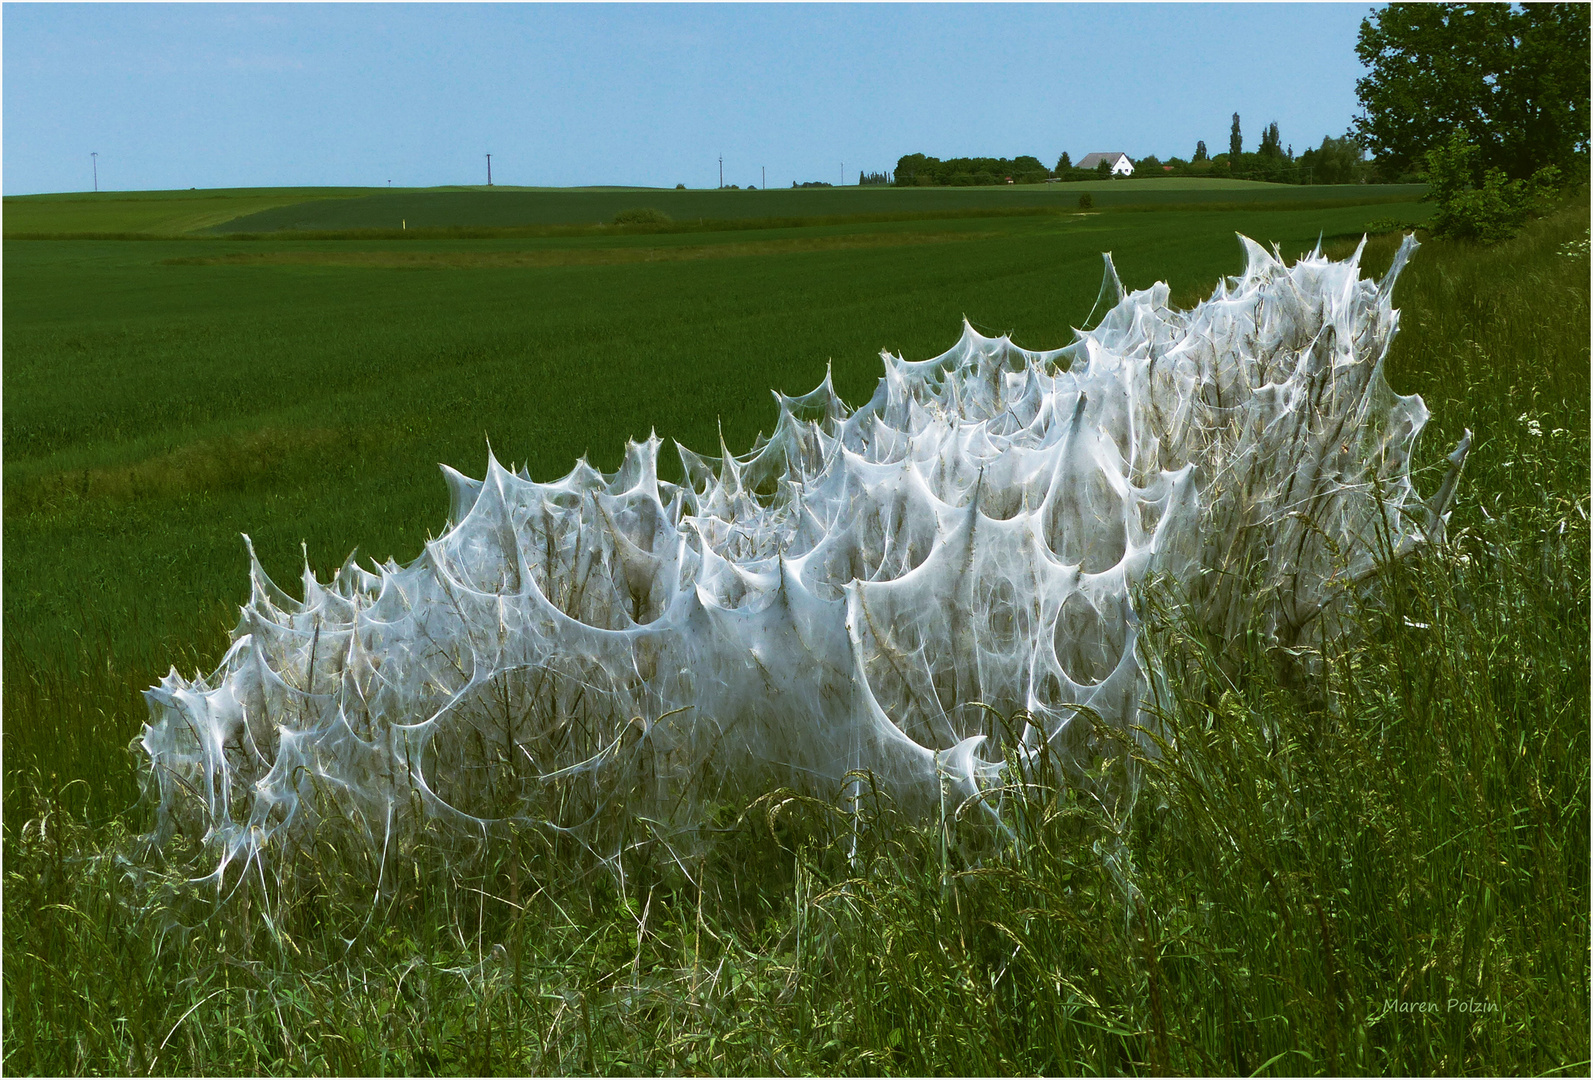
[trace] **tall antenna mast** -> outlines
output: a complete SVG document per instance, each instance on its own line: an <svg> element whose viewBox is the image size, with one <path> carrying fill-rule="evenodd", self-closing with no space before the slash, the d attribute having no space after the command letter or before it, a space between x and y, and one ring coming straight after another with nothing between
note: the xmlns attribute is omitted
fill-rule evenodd
<svg viewBox="0 0 1593 1080"><path fill-rule="evenodd" d="M491 167L491 154L489 153L485 155L487 162L487 186L492 186Z"/></svg>
<svg viewBox="0 0 1593 1080"><path fill-rule="evenodd" d="M765 191L767 188L767 173L766 166L762 166L762 187Z"/></svg>
<svg viewBox="0 0 1593 1080"><path fill-rule="evenodd" d="M724 186L723 181L723 160L722 155L718 158L719 166L719 188L723 189Z"/></svg>
<svg viewBox="0 0 1593 1080"><path fill-rule="evenodd" d="M97 192L97 152L91 152L91 163L93 170L93 177L94 191Z"/></svg>

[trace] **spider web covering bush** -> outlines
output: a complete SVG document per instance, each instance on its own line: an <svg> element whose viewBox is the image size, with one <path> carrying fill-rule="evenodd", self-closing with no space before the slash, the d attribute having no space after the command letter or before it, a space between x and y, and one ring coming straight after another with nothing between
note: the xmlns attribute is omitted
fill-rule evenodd
<svg viewBox="0 0 1593 1080"><path fill-rule="evenodd" d="M1084 768L1103 729L1149 743L1146 701L1156 671L1137 644L1136 590L1153 574L1173 585L1183 617L1220 642L1253 625L1286 649L1331 618L1335 598L1442 529L1470 434L1431 501L1420 502L1409 477L1412 448L1428 416L1421 399L1393 394L1382 368L1398 320L1389 298L1415 243L1408 237L1381 284L1359 277L1360 252L1340 263L1313 252L1290 267L1245 238L1247 269L1189 312L1170 309L1165 283L1125 295L1107 256L1106 316L1067 348L1035 353L971 329L944 355L916 363L883 353L885 372L871 401L852 412L826 382L803 397L778 396L779 424L747 454L706 457L680 447L682 483L658 478L658 438L629 445L620 470L606 476L582 461L560 481L539 484L492 461L480 482L447 468L451 526L408 567L344 565L327 584L305 569L301 601L274 586L251 553L252 594L221 666L207 679L170 675L147 694L151 717L142 737L159 800L154 845L180 832L207 845L218 876L334 831L379 866L408 832L439 820L479 836L498 828L542 828L610 857L641 838L683 841L721 806L780 784L843 799L874 783L912 814L986 790L1027 760Z"/></svg>

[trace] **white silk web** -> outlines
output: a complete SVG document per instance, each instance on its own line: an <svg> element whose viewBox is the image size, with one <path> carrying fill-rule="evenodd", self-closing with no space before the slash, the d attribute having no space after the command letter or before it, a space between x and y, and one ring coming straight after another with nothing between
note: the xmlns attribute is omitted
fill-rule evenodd
<svg viewBox="0 0 1593 1080"><path fill-rule="evenodd" d="M1393 394L1382 368L1397 322L1391 287L1416 244L1408 237L1381 284L1359 277L1360 252L1340 263L1313 252L1290 267L1246 239L1247 269L1189 312L1170 309L1166 284L1125 295L1107 258L1110 311L1068 348L1034 353L971 329L944 355L916 363L888 354L874 398L852 412L826 382L803 397L780 396L777 428L745 455L701 456L681 447L683 482L658 479L658 438L629 445L620 470L606 476L583 462L561 480L541 484L490 461L480 482L447 469L451 527L407 567L345 565L325 584L305 568L302 601L275 587L251 555L252 594L218 671L190 682L174 671L147 695L151 716L142 737L158 794L157 845L181 828L217 855L218 872L331 827L380 854L400 831L437 818L474 831L510 821L578 834L606 810L687 828L729 790L780 782L834 795L864 772L905 806L926 809L946 786L967 796L1000 778L1009 752L1080 756L1094 722L1128 731L1141 724L1148 681L1134 591L1154 571L1176 582L1187 616L1222 641L1258 624L1273 641L1291 645L1384 558L1434 539L1443 527L1470 436L1459 444L1436 496L1421 503L1409 478L1411 451L1428 415L1421 399Z"/></svg>

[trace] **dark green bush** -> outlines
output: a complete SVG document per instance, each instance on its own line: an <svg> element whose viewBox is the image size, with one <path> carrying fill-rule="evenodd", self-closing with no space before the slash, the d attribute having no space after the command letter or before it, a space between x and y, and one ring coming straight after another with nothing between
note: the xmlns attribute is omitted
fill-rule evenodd
<svg viewBox="0 0 1593 1080"><path fill-rule="evenodd" d="M1433 235L1492 243L1511 237L1528 217L1545 208L1562 185L1562 172L1552 164L1539 169L1526 179L1510 180L1500 168L1480 169L1478 148L1469 142L1463 131L1456 129L1445 143L1427 152L1429 198L1439 205L1432 226Z"/></svg>

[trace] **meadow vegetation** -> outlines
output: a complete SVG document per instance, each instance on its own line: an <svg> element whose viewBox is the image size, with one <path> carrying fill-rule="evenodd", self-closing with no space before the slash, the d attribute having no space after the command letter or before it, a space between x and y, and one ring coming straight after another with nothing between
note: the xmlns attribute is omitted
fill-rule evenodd
<svg viewBox="0 0 1593 1080"><path fill-rule="evenodd" d="M1000 806L1011 835L996 842L954 804L930 823L902 819L882 796L865 799L862 826L829 804L776 792L722 807L716 844L688 855L641 841L611 864L529 829L476 839L438 829L410 838L380 882L363 858L330 842L299 856L269 908L246 886L227 903L184 879L209 867L187 839L157 860L139 858L132 837L147 824L130 741L146 716L138 694L172 664L209 670L246 589L243 531L277 581L293 581L305 551L323 576L349 552L410 560L447 509L436 461L474 472L492 449L547 480L585 453L602 468L652 428L691 447L744 446L775 417L768 389L808 390L831 364L842 397L864 401L878 376L877 349L929 357L956 340L958 315L1034 348L1061 344L1088 319L1106 249L1131 288L1167 279L1186 306L1240 266L1236 229L1296 256L1322 236L1343 256L1370 220L1423 216L1415 204L1115 210L1101 212L811 224L749 229L735 245L702 233L601 230L482 238L7 240L4 343L4 1069L11 1073L999 1073L1468 1074L1585 1072L1588 1065L1589 511L1588 207L1573 203L1490 248L1437 240L1420 249L1394 295L1403 321L1388 367L1396 391L1422 393L1433 415L1418 479L1425 494L1463 428L1477 434L1446 543L1386 568L1344 636L1283 659L1252 643L1225 657L1166 612L1150 644L1167 674L1156 704L1170 734L1155 757L1127 745L1093 765L1100 778L1137 773L1137 797L1098 798L1015 770ZM1366 262L1380 273L1399 238L1375 237ZM631 191L598 221L639 203Z"/></svg>

